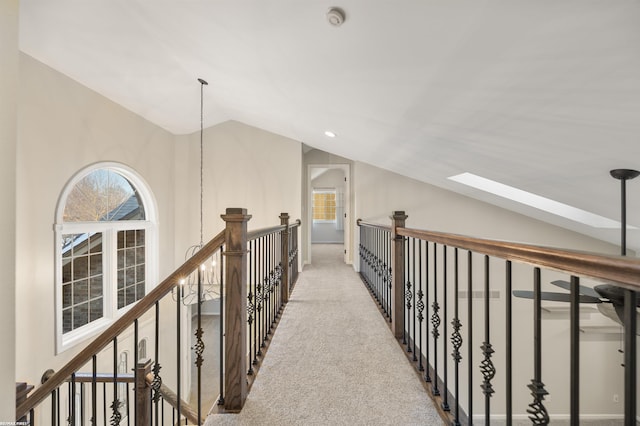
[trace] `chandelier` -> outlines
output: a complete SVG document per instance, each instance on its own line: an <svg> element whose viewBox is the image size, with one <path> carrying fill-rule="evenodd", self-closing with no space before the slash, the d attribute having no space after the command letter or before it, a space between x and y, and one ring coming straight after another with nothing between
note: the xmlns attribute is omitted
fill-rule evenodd
<svg viewBox="0 0 640 426"><path fill-rule="evenodd" d="M199 269L193 272L188 276L180 281L180 285L176 287L176 291L180 292L179 296L174 293L174 299L180 297L185 305L189 305L198 302L198 288L201 289L200 301L204 301L214 299L220 297L220 284L219 269L221 253L218 250L215 254L200 265ZM188 248L185 254L185 261L193 256L204 246L203 237L203 168L204 164L203 155L203 87L208 84L204 79L197 78L201 86L200 95L200 243Z"/></svg>

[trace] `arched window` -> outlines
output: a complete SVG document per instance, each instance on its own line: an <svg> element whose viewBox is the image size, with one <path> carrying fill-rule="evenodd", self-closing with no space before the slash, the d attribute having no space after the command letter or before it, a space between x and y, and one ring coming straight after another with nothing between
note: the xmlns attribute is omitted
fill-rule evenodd
<svg viewBox="0 0 640 426"><path fill-rule="evenodd" d="M155 204L145 182L132 170L125 166L115 163L99 163L83 169L72 178L61 194L56 214L56 311L57 351L60 352L104 328L115 318L147 293L149 284L154 282L156 258L155 236L156 232Z"/></svg>

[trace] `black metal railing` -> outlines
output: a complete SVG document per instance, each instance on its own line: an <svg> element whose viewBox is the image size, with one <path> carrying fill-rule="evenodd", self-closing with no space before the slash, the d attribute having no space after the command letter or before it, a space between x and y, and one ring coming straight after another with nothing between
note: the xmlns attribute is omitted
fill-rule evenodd
<svg viewBox="0 0 640 426"><path fill-rule="evenodd" d="M234 389L235 384L252 380L263 357L265 347L288 298L288 290L297 277L297 230L300 220L289 226L286 212L281 217L284 225L246 233L246 224L250 217L243 209L229 209L223 218L228 223L227 228L198 250L180 267L96 338L67 364L54 373L51 369L43 376L42 385L17 405L17 418L34 425L39 417L43 424L97 425L140 424L158 425L173 424L202 424L206 416L216 403L225 411L237 411L242 408L248 388ZM219 331L203 324L203 306L206 302L219 307ZM237 346L236 335L246 336L248 350L231 355L228 348ZM233 380L241 364L246 380ZM238 297L240 293L228 290L242 288L248 291L248 296ZM218 380L211 380L211 375L202 373L219 370ZM249 319L240 323L232 320L247 313ZM212 343L213 348L206 348L205 337ZM193 330L193 339L187 331Z"/></svg>
<svg viewBox="0 0 640 426"><path fill-rule="evenodd" d="M358 221L360 233L360 274L385 316L389 315L390 327L412 363L422 376L443 417L452 424L473 424L475 418L483 424L500 419L508 425L527 417L533 424L549 424L552 418L545 404L551 391L545 384L544 370L563 356L569 376L561 389L569 395L567 407L559 408L574 426L580 423L580 305L585 303L612 304L621 314L623 297L606 296L631 292L640 288L640 261L622 257L591 254L411 229L404 226L405 213L396 211L391 227ZM567 302L570 337L569 351L554 348L554 357L545 359L542 317L544 300ZM626 425L635 425L636 384L636 360L625 357L625 398L624 421ZM637 300L633 298L633 307L620 316L627 337L624 351L635 352ZM544 284L558 278L566 280L566 284L556 283L567 289L568 293L551 293L542 291ZM580 285L580 278L609 284L595 289L600 293L599 297L584 295L590 290ZM514 307L519 310L518 323L522 327L524 312L530 312L529 325L514 335ZM531 382L515 381L516 372L524 369L532 372ZM389 286L383 281L385 265L394 265L393 276ZM527 356L513 360L514 347L526 347ZM517 299L513 295L526 297L533 300Z"/></svg>
<svg viewBox="0 0 640 426"><path fill-rule="evenodd" d="M391 236L390 229L381 226L372 225L361 228L359 249L360 259L360 272L364 281L372 295L375 299L386 318L390 320L391 310L391 277L392 273L391 260Z"/></svg>

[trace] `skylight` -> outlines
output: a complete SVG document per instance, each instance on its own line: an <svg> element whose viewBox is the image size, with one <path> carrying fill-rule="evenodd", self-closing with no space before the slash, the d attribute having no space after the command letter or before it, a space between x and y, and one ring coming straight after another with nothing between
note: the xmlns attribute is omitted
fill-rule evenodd
<svg viewBox="0 0 640 426"><path fill-rule="evenodd" d="M485 178L469 173L463 173L447 178L454 181L522 204L577 222L597 228L620 228L620 222L559 202L507 185Z"/></svg>

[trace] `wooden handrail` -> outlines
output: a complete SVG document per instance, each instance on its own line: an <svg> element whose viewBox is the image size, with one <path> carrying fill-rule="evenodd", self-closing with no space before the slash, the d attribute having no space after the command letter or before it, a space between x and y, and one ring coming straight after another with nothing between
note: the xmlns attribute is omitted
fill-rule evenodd
<svg viewBox="0 0 640 426"><path fill-rule="evenodd" d="M278 232L285 230L285 225L279 225L277 226L269 227L255 230L248 232L247 236L249 241L254 240L273 233ZM301 225L300 219L297 219L294 223L289 225L289 229Z"/></svg>
<svg viewBox="0 0 640 426"><path fill-rule="evenodd" d="M251 241L273 233L283 231L286 227L282 225L265 228L255 230L247 233L247 237L248 241Z"/></svg>
<svg viewBox="0 0 640 426"><path fill-rule="evenodd" d="M607 281L611 281L622 286L640 292L640 260L628 257L598 254L571 250L566 250L533 245L495 240L475 238L453 234L412 229L406 228L397 228L397 233L402 236L416 238L509 260L525 263Z"/></svg>
<svg viewBox="0 0 640 426"><path fill-rule="evenodd" d="M97 373L95 376L95 383L114 383L114 373ZM94 377L92 373L75 373L74 381L77 383L91 383L94 381ZM119 373L115 378L117 383L135 383L135 375L130 373ZM71 377L67 377L67 381L71 381Z"/></svg>
<svg viewBox="0 0 640 426"><path fill-rule="evenodd" d="M386 231L391 232L391 228L392 227L379 224L363 221L362 219L358 219L357 221L357 225L360 226L365 226L382 230Z"/></svg>
<svg viewBox="0 0 640 426"><path fill-rule="evenodd" d="M298 219L294 222L295 223L289 224L289 229L290 229L301 226L301 221L302 220Z"/></svg>
<svg viewBox="0 0 640 426"><path fill-rule="evenodd" d="M223 230L158 285L139 301L127 312L93 340L89 345L39 387L23 402L16 409L16 417L20 418L26 414L39 403L47 397L77 370L90 361L92 357L104 348L135 321L143 315L176 286L182 278L186 277L200 266L205 260L213 255L225 243L225 231Z"/></svg>

